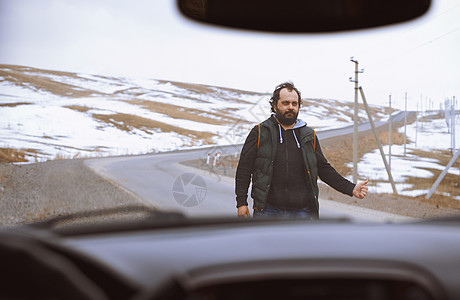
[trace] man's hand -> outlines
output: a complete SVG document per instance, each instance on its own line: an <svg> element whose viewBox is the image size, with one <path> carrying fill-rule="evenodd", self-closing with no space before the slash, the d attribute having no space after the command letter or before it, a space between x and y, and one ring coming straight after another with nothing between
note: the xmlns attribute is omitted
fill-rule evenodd
<svg viewBox="0 0 460 300"><path fill-rule="evenodd" d="M250 215L249 211L248 206L244 205L239 207L238 208L238 217L250 217Z"/></svg>
<svg viewBox="0 0 460 300"><path fill-rule="evenodd" d="M367 181L357 183L354 188L353 191L353 196L354 196L359 199L363 199L367 194L368 188L366 185L368 184L369 180L365 180Z"/></svg>

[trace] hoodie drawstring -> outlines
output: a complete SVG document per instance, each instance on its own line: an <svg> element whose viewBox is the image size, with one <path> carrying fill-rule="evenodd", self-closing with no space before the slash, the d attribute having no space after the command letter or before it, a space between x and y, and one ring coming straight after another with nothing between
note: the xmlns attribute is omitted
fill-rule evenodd
<svg viewBox="0 0 460 300"><path fill-rule="evenodd" d="M297 146L300 150L300 145L297 138L294 130L292 130L296 143L297 143Z"/></svg>
<svg viewBox="0 0 460 300"><path fill-rule="evenodd" d="M278 124L279 129L280 143L281 144L283 143L282 132L280 124ZM292 130L297 146L300 149L301 148L297 138L294 130Z"/></svg>
<svg viewBox="0 0 460 300"><path fill-rule="evenodd" d="M279 130L280 140L280 144L284 143L283 142L282 135L281 127L280 124L278 124Z"/></svg>

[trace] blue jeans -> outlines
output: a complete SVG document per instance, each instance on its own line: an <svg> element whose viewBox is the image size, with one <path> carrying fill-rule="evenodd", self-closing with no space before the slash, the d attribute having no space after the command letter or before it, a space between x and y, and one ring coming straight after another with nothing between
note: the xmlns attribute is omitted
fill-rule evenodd
<svg viewBox="0 0 460 300"><path fill-rule="evenodd" d="M253 215L254 218L265 217L271 217L292 218L300 218L311 219L313 218L311 214L305 209L287 210L277 208L271 205L267 204L265 209L264 209L262 213L260 210L254 210Z"/></svg>

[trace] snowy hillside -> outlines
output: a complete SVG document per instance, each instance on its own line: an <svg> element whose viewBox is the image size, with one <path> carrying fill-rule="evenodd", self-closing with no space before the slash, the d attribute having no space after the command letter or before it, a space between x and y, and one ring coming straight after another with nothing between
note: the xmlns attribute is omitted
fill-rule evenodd
<svg viewBox="0 0 460 300"><path fill-rule="evenodd" d="M53 71L12 65L0 65L0 148L20 149L27 153L26 159L30 161L40 161L62 157L86 157L148 153L212 145L223 145L243 142L250 128L270 115L269 101L270 93L260 93L227 88L152 79L126 78ZM320 99L305 99L299 117L316 129L332 128L352 124L352 102ZM372 107L376 119L386 118L384 107ZM360 115L364 121L365 112L361 110ZM302 91L305 96L309 91Z"/></svg>

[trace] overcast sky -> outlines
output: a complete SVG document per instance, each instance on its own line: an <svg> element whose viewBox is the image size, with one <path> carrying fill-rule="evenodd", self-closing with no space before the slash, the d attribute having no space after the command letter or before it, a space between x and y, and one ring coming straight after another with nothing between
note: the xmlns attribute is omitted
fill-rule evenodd
<svg viewBox="0 0 460 300"><path fill-rule="evenodd" d="M195 24L181 18L175 7L175 0L0 0L0 63L22 65L50 69L106 75L117 75L172 80L215 85L270 93L279 82L291 80L299 87L305 97L353 100L355 85L348 80L354 73L354 65L349 59L353 55L365 72L359 77L369 102L387 106L390 93L397 107L404 108L404 93L408 93L410 109L415 109L421 99L426 103L431 99L436 109L445 98L460 97L460 0L435 0L430 13L415 22L383 29L359 32L324 35L286 35L252 33L214 28Z"/></svg>

